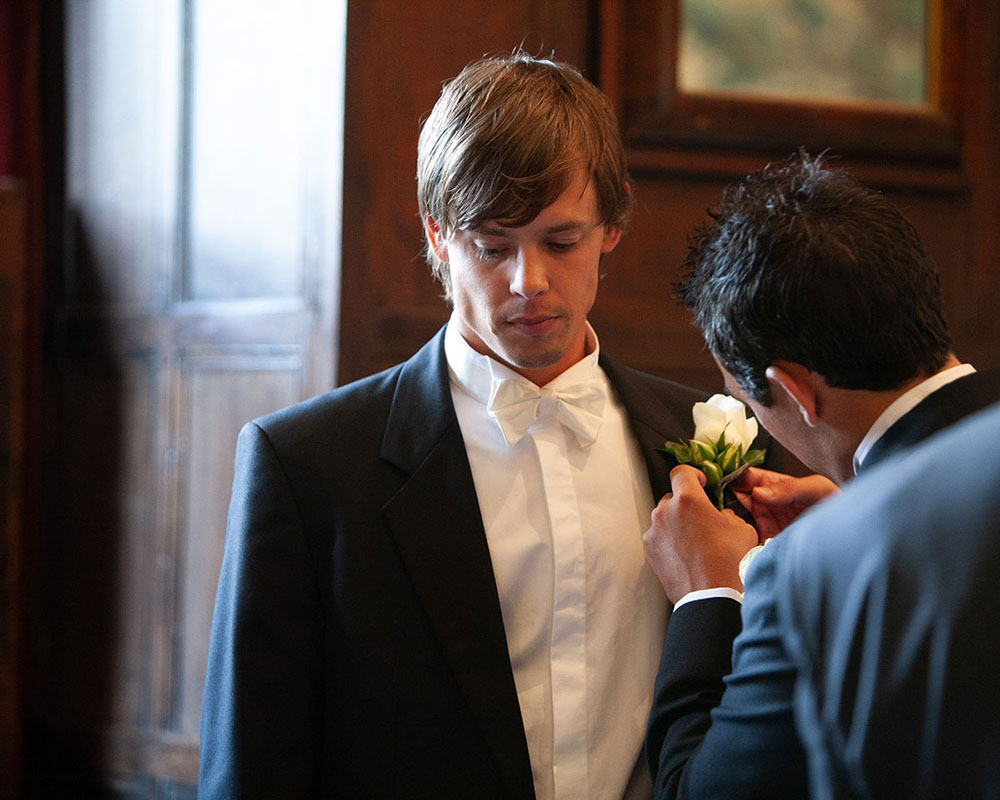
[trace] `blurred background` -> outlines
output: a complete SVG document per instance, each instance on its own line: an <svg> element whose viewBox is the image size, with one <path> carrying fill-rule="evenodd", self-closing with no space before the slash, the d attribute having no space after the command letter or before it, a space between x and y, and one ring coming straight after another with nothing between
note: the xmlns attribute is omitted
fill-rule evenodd
<svg viewBox="0 0 1000 800"><path fill-rule="evenodd" d="M703 219L726 183L802 147L831 157L903 206L938 262L959 356L981 369L1000 365L1000 158L1000 3L988 0L338 0L0 0L0 574L0 797L194 798L201 696L215 586L222 553L235 438L243 421L408 358L449 314L423 260L414 181L418 129L445 81L480 55L523 48L574 63L610 95L626 133L638 206L627 235L609 258L593 320L603 346L636 367L713 390L720 381L699 336L671 296L691 228Z"/></svg>

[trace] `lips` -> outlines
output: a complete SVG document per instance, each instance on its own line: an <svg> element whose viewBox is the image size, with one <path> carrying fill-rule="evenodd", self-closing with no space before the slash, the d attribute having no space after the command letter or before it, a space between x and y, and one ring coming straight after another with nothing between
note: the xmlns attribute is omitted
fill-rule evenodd
<svg viewBox="0 0 1000 800"><path fill-rule="evenodd" d="M527 315L514 318L508 321L512 327L522 333L535 336L544 335L551 332L558 324L560 317L553 315Z"/></svg>

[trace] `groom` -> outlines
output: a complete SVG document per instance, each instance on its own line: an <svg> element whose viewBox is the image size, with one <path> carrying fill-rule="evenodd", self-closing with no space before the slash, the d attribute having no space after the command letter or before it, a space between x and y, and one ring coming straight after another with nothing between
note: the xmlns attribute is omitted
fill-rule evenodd
<svg viewBox="0 0 1000 800"><path fill-rule="evenodd" d="M657 447L689 433L693 390L628 369L607 356L587 318L596 296L603 256L616 247L632 203L624 151L610 102L572 66L520 53L473 62L446 86L421 131L418 149L418 198L432 266L454 308L447 326L406 363L245 425L237 446L235 478L211 642L203 708L199 798L349 797L649 797L651 789L642 753L645 722L669 609L657 580L645 563L641 539L655 501L666 489L668 467Z"/></svg>
<svg viewBox="0 0 1000 800"><path fill-rule="evenodd" d="M970 612L955 586L981 551L984 502L982 481L963 481L996 462L996 414L979 451L952 452L942 468L896 459L910 447L1000 399L1000 373L978 373L955 357L943 316L938 275L914 229L885 197L801 154L779 169L768 168L727 189L713 219L695 238L680 291L721 370L730 393L746 402L763 425L804 462L841 484L871 472L760 552L748 572L741 618L739 560L761 538L775 535L808 506L838 491L826 477L794 479L752 469L741 496L758 523L759 533L730 513L715 510L703 493L700 472L681 466L671 473L673 492L660 501L644 539L648 558L675 607L665 642L648 731L647 753L658 797L804 797L811 786L816 796L916 797L940 794L946 787L979 786L1000 768L995 719L988 730L969 725L941 703L970 695L953 682L977 656L961 638ZM961 772L954 742L985 737L987 743L969 751L990 758Z"/></svg>

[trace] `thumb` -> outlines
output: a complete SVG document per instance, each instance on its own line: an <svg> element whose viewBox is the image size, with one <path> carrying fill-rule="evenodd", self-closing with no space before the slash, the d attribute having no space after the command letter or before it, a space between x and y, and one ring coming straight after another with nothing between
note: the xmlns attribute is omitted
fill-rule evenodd
<svg viewBox="0 0 1000 800"><path fill-rule="evenodd" d="M698 469L689 465L679 465L670 471L670 476L671 489L674 494L688 492L692 493L697 492L701 492L707 481L706 476Z"/></svg>

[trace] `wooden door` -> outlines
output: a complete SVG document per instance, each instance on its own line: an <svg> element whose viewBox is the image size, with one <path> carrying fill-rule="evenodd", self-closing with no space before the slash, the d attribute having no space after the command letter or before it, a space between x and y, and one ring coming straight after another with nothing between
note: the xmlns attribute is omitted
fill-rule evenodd
<svg viewBox="0 0 1000 800"><path fill-rule="evenodd" d="M63 211L49 227L56 241L47 312L45 454L41 532L33 558L38 629L33 632L29 764L30 787L41 796L81 796L110 791L123 797L194 797L202 690L214 594L221 560L236 434L244 421L329 388L334 380L339 253L344 3L309 0L90 0L65 3L63 16L50 19L49 56L63 59L63 122L64 138L51 149L65 153Z"/></svg>

